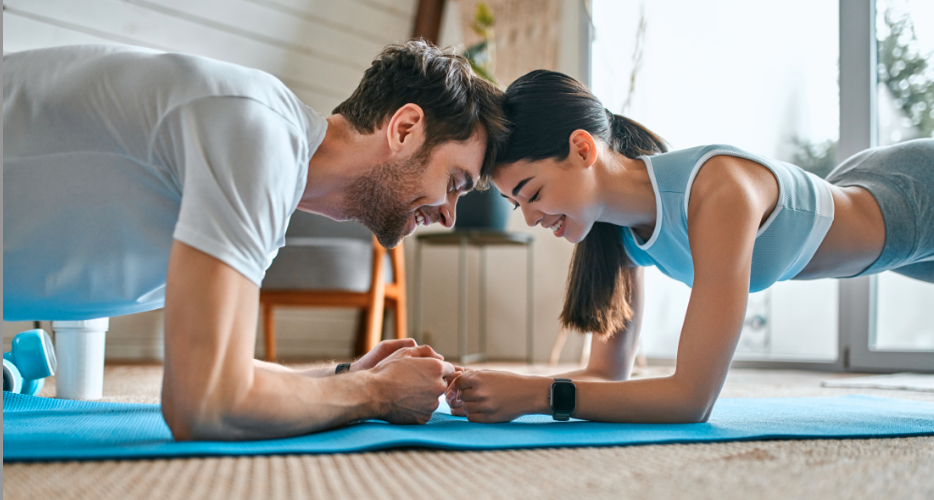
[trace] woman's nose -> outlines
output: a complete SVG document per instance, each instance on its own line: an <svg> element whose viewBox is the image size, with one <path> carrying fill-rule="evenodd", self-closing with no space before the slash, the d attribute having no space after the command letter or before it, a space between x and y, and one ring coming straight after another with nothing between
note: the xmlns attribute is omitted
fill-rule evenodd
<svg viewBox="0 0 934 500"><path fill-rule="evenodd" d="M527 206L522 206L523 214L529 227L533 227L541 222L543 215L540 211L528 208Z"/></svg>

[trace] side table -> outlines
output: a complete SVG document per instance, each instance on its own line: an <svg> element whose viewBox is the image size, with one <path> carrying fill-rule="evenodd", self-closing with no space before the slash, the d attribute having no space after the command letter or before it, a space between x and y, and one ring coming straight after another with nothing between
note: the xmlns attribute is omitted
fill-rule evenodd
<svg viewBox="0 0 934 500"><path fill-rule="evenodd" d="M532 364L534 343L533 332L533 238L530 234L521 233L481 230L465 230L451 232L422 234L415 237L415 307L413 325L416 339L421 332L421 314L422 302L421 295L422 247L431 245L438 246L459 246L458 307L458 346L459 362L463 364L487 360L486 273L486 248L492 246L523 246L527 248L526 358L528 363ZM467 249L472 246L480 249L480 325L480 353L468 354L467 313Z"/></svg>

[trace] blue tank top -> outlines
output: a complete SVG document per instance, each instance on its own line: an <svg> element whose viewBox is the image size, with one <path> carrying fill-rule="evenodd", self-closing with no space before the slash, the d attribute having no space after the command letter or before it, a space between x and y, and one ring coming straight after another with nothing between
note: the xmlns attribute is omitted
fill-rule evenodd
<svg viewBox="0 0 934 500"><path fill-rule="evenodd" d="M655 195L656 205L656 221L653 235L645 242L631 228L621 227L622 242L629 257L636 265L655 266L664 274L689 286L693 285L694 271L688 235L687 214L692 184L699 170L708 159L719 154L744 158L758 163L769 169L777 179L779 190L778 200L774 209L757 233L753 252L750 285L750 292L761 291L776 282L792 278L804 268L813 256L830 227L834 212L833 200L829 185L818 177L790 164L754 155L731 146L721 145L709 145L638 158L645 162Z"/></svg>

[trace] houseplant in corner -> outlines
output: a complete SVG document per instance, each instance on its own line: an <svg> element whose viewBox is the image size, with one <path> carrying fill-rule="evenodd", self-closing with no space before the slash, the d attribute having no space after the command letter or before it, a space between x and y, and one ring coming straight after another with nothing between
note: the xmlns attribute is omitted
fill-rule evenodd
<svg viewBox="0 0 934 500"><path fill-rule="evenodd" d="M474 191L461 197L457 204L456 213L455 230L485 230L504 231L508 220L510 205L500 194L494 185L484 191ZM496 85L496 81L493 75L495 63L495 40L493 28L495 21L491 8L483 1L477 5L471 27L475 33L481 37L481 41L468 47L463 55L467 58L476 74Z"/></svg>

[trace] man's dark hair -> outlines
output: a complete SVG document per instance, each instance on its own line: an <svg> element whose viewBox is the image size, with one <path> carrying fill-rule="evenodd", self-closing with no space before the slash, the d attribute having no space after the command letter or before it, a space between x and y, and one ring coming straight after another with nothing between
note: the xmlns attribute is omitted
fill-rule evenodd
<svg viewBox="0 0 934 500"><path fill-rule="evenodd" d="M413 40L405 43L389 45L377 56L365 73L358 87L350 97L334 109L332 113L344 116L358 132L367 134L375 132L401 107L409 103L419 105L425 113L426 140L423 151L427 153L435 146L448 141L467 141L481 127L487 134L486 153L477 186L482 189L488 186L497 154L504 148L508 137L507 123L502 108L503 92L474 73L466 59L451 50L442 50L423 40Z"/></svg>

